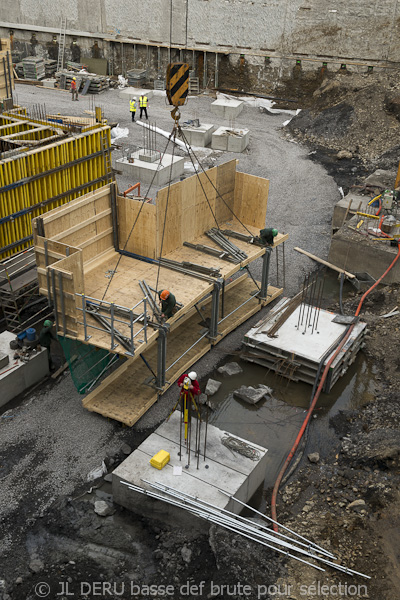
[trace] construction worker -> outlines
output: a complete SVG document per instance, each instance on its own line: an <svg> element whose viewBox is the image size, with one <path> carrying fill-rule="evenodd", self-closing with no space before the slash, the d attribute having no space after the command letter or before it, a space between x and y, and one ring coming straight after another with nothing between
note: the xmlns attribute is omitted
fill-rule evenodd
<svg viewBox="0 0 400 600"><path fill-rule="evenodd" d="M168 319L172 316L177 312L176 303L176 299L174 295L167 290L163 290L158 293L159 298L161 305L161 310L162 314L161 315L163 318Z"/></svg>
<svg viewBox="0 0 400 600"><path fill-rule="evenodd" d="M260 242L264 245L269 246L274 245L274 238L278 234L278 230L274 228L266 228L261 230L260 231L260 236L255 238L255 240Z"/></svg>
<svg viewBox="0 0 400 600"><path fill-rule="evenodd" d="M55 334L52 329L54 323L50 320L45 320L42 328L39 334L39 342L42 348L47 348L48 361L49 365L49 370L53 370L53 362L51 356L51 344L52 340L58 341Z"/></svg>
<svg viewBox="0 0 400 600"><path fill-rule="evenodd" d="M142 115L144 111L147 121L148 119L147 109L148 103L148 99L146 95L141 95L139 98L140 115L140 119L142 119Z"/></svg>
<svg viewBox="0 0 400 600"><path fill-rule="evenodd" d="M197 380L197 376L196 372L192 371L187 374L186 373L180 376L178 380L178 386L182 388L182 392L186 394L190 392L195 396L201 395L200 388L199 384Z"/></svg>
<svg viewBox="0 0 400 600"><path fill-rule="evenodd" d="M77 102L79 100L78 96L78 92L76 82L76 77L73 77L72 81L71 82L71 86L70 90L72 95L72 98L73 102L76 98Z"/></svg>
<svg viewBox="0 0 400 600"><path fill-rule="evenodd" d="M131 98L130 103L130 109L132 120L133 123L135 121L136 107L136 98Z"/></svg>

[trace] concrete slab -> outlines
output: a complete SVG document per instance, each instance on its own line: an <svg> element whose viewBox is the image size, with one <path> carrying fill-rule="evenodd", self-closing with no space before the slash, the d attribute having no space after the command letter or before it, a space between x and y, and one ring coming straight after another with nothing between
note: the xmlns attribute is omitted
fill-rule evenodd
<svg viewBox="0 0 400 600"><path fill-rule="evenodd" d="M113 495L116 502L129 509L140 512L146 510L148 498L133 492L121 482L127 482L148 489L152 489L143 480L160 483L201 498L221 508L226 508L236 513L240 513L240 506L217 490L222 489L246 503L263 482L267 465L267 449L237 437L233 437L246 443L253 449L257 458L253 460L231 450L221 443L222 439L232 435L208 424L207 438L206 461L201 454L198 470L197 466L197 457L191 452L190 464L187 469L188 457L186 449L182 446L182 461L179 456L179 436L180 414L177 410L168 421L164 423L139 446L113 473ZM150 466L150 459L161 449L170 453L170 461L161 471ZM203 423L201 433L201 447L203 448L205 433L205 424ZM182 467L182 476L174 475L174 467ZM192 444L195 437L195 420L192 419Z"/></svg>
<svg viewBox="0 0 400 600"><path fill-rule="evenodd" d="M228 99L218 99L211 104L211 109L213 113L218 117L222 119L231 119L235 118L240 114L243 109L244 105L243 101Z"/></svg>
<svg viewBox="0 0 400 600"><path fill-rule="evenodd" d="M142 95L146 95L149 100L154 96L154 90L141 88L131 87L127 87L119 90L119 98L126 100L128 100L133 97L138 99ZM139 109L138 105L136 109Z"/></svg>
<svg viewBox="0 0 400 600"><path fill-rule="evenodd" d="M9 359L9 363L0 370L0 387L1 391L0 398L0 407L6 404L12 399L45 377L49 371L48 365L47 350L44 349L31 354L28 362L24 362L19 359L13 359L15 351L10 349L10 341L14 340L16 336L10 332L6 331L0 334L0 355L7 355Z"/></svg>
<svg viewBox="0 0 400 600"><path fill-rule="evenodd" d="M182 157L165 154L161 157L159 153L159 159L155 162L150 162L140 159L144 150L140 150L130 155L134 162L129 162L127 158L124 158L116 160L116 168L123 173L144 184L148 184L152 183L157 186L162 186L167 184L170 179L174 180L180 177L184 172L184 158Z"/></svg>
<svg viewBox="0 0 400 600"><path fill-rule="evenodd" d="M243 152L248 145L249 141L249 129L241 129L225 127L220 127L212 133L211 145L212 149L233 152Z"/></svg>
<svg viewBox="0 0 400 600"><path fill-rule="evenodd" d="M208 146L210 144L212 135L216 128L216 126L212 124L200 123L198 127L183 124L181 127L184 134L188 142L191 146L204 147Z"/></svg>
<svg viewBox="0 0 400 600"><path fill-rule="evenodd" d="M297 308L280 327L274 337L269 337L267 333L280 317L289 299L282 299L270 312L265 319L246 333L244 340L246 347L245 360L259 364L280 374L284 377L297 381L303 381L313 385L319 371L319 364L324 359L325 366L333 355L342 335L345 331L346 325L333 322L337 315L324 310L320 310L316 319L315 308L307 305ZM329 392L338 378L342 376L355 359L358 352L362 346L366 329L366 323L357 322L352 331L342 350L330 366L324 385L324 391ZM312 325L318 321L318 326L315 330ZM300 314L300 326L297 328Z"/></svg>
<svg viewBox="0 0 400 600"><path fill-rule="evenodd" d="M354 216L358 210L365 212L367 208L367 204L371 200L370 196L365 196L351 192L337 202L334 208L332 220L332 230L336 231L344 224L344 220L346 216L346 222ZM350 209L348 210L349 205L350 205Z"/></svg>
<svg viewBox="0 0 400 600"><path fill-rule="evenodd" d="M328 261L338 266L345 265L345 269L353 273L358 272L367 272L376 280L382 275L392 262L397 254L397 247L391 247L390 242L379 240L370 236L363 235L364 232L358 233L349 227L355 228L357 224L357 218L355 215L348 223L342 227L333 235L329 252ZM400 261L397 262L385 277L384 284L396 283L400 283ZM375 221L371 220L368 225L373 228Z"/></svg>

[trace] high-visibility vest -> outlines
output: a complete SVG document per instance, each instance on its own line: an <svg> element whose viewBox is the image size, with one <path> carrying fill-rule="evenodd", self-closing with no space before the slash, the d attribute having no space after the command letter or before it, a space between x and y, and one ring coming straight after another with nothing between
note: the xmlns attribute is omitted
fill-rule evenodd
<svg viewBox="0 0 400 600"><path fill-rule="evenodd" d="M140 96L139 100L141 109L143 106L143 108L147 107L147 104L148 100L147 96Z"/></svg>
<svg viewBox="0 0 400 600"><path fill-rule="evenodd" d="M76 82L77 81L73 80L71 82L71 90L76 90Z"/></svg>
<svg viewBox="0 0 400 600"><path fill-rule="evenodd" d="M135 100L131 100L130 103L130 112L136 112L136 104Z"/></svg>

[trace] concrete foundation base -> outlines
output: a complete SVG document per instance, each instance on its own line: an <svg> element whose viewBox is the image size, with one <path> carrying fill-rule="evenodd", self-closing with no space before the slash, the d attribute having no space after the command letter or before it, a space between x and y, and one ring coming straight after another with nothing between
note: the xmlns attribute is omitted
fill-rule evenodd
<svg viewBox="0 0 400 600"><path fill-rule="evenodd" d="M228 435L238 440L242 439L208 424L207 435L206 460L200 455L198 470L196 458L192 449L189 467L186 447L182 444L182 461L179 456L180 426L180 413L177 411L151 435L114 471L112 484L114 501L128 509L144 514L165 513L168 509L167 505L132 491L121 482L130 483L143 488L150 489L143 481L158 482L198 497L221 508L226 508L237 514L240 512L240 505L218 491L220 488L246 504L264 480L267 466L267 449L246 441L257 457L255 461L229 449L222 442ZM150 460L160 449L170 453L170 461L161 471L150 465ZM205 423L201 425L201 449L204 449ZM194 446L195 432L195 420L192 419L192 443ZM176 475L174 467L183 467L180 475Z"/></svg>
<svg viewBox="0 0 400 600"><path fill-rule="evenodd" d="M216 150L220 150L232 152L243 152L248 145L249 141L249 129L234 129L226 127L220 127L212 133L211 147Z"/></svg>
<svg viewBox="0 0 400 600"><path fill-rule="evenodd" d="M139 88L133 87L127 87L119 90L119 98L128 100L133 97L138 99L142 95L146 95L149 100L153 97L154 91L150 89ZM139 111L139 107L137 104L137 108Z"/></svg>
<svg viewBox="0 0 400 600"><path fill-rule="evenodd" d="M379 278L389 266L394 259L397 253L397 247L391 247L389 242L383 241L376 241L370 236L367 237L357 232L345 225L338 230L332 238L328 259L328 261L352 273L361 272L368 272L375 280ZM400 282L400 259L394 266L385 277L383 283L387 284ZM357 224L357 218L355 215L348 223L349 226L355 228ZM374 225L371 220L371 227Z"/></svg>
<svg viewBox="0 0 400 600"><path fill-rule="evenodd" d="M243 109L244 103L243 101L227 99L218 99L211 104L211 110L218 118L227 120L236 118L240 114Z"/></svg>
<svg viewBox="0 0 400 600"><path fill-rule="evenodd" d="M337 315L328 311L322 310L316 311L315 307L305 306L298 307L287 319L272 338L268 334L270 328L277 322L288 303L288 299L284 298L272 309L266 318L246 333L244 340L246 347L245 360L262 365L289 379L314 384L319 370L319 364L324 359L323 365L326 365L334 352L346 328L345 324L335 322ZM361 322L357 322L348 340L330 366L323 390L329 392L339 377L343 375L355 359L358 352L362 346L367 324Z"/></svg>
<svg viewBox="0 0 400 600"><path fill-rule="evenodd" d="M182 125L182 130L188 142L191 146L204 147L208 146L211 141L212 133L215 131L216 127L215 125L211 124L200 123L198 127L186 125Z"/></svg>
<svg viewBox="0 0 400 600"><path fill-rule="evenodd" d="M146 160L141 160L143 153L143 149L130 155L134 162L130 162L125 158L116 160L116 168L124 174L129 175L133 179L144 184L148 184L152 183L157 186L166 185L170 179L178 179L184 172L184 158L165 154L160 162L160 154L156 162L149 162Z"/></svg>
<svg viewBox="0 0 400 600"><path fill-rule="evenodd" d="M356 213L357 211L366 212L367 206L371 199L369 196L363 196L358 194L350 193L349 194L337 202L334 208L332 220L332 228L333 232L337 231L344 223L346 217L346 222L352 218Z"/></svg>
<svg viewBox="0 0 400 600"><path fill-rule="evenodd" d="M10 341L14 340L16 336L10 332L6 331L0 334L0 355L8 355L10 361L0 371L0 407L6 404L12 399L45 377L49 372L47 350L43 349L30 356L28 362L23 362L19 359L13 359L15 351L10 349Z"/></svg>

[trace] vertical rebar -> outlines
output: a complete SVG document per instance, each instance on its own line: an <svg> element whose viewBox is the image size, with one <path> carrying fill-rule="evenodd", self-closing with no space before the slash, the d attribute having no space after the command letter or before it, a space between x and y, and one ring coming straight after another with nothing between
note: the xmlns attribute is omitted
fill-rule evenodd
<svg viewBox="0 0 400 600"><path fill-rule="evenodd" d="M188 431L187 435L188 435L187 439L187 443L188 463L187 465L189 468L190 464L190 455L191 447L190 449L191 441L191 406L192 402L188 392L188 399L187 397L188 405Z"/></svg>
<svg viewBox="0 0 400 600"><path fill-rule="evenodd" d="M111 330L111 349L114 349L115 346L114 341L114 303L111 303L110 306L111 320L110 324Z"/></svg>
<svg viewBox="0 0 400 600"><path fill-rule="evenodd" d="M323 296L323 292L325 283L326 274L324 274L324 277L322 282L321 299L317 317L315 329L316 329L317 334L319 334L318 328L319 316L321 308L322 300Z"/></svg>
<svg viewBox="0 0 400 600"><path fill-rule="evenodd" d="M311 301L310 306L311 304L310 317L308 323L309 328L311 325L312 314L312 310L314 305L316 288L317 286L317 279L318 279L317 275L316 275L313 282L312 291Z"/></svg>
<svg viewBox="0 0 400 600"><path fill-rule="evenodd" d="M131 353L134 354L134 350L133 333L133 312L131 308L130 310L130 339Z"/></svg>
<svg viewBox="0 0 400 600"><path fill-rule="evenodd" d="M206 458L206 450L207 438L208 424L209 412L208 405L209 399L209 395L207 395L207 399L206 404L207 408L206 413L206 422L205 431L204 450L204 462Z"/></svg>
<svg viewBox="0 0 400 600"><path fill-rule="evenodd" d="M320 294L322 286L322 282L323 281L319 280L319 286L317 294L316 304L314 313L314 317L312 326L312 330L311 334L313 334L314 328L315 328L316 318L318 307L320 303Z"/></svg>
<svg viewBox="0 0 400 600"><path fill-rule="evenodd" d="M299 329L300 323L300 318L302 310L303 300L304 302L305 286L305 279L307 278L304 278L303 281L303 287L302 292L300 305L299 310L298 320L297 327L295 328Z"/></svg>
<svg viewBox="0 0 400 600"><path fill-rule="evenodd" d="M199 408L199 435L198 444L197 463L197 469L199 469L200 452L201 448L201 426L202 422L201 413L202 411L200 403L198 404Z"/></svg>
<svg viewBox="0 0 400 600"><path fill-rule="evenodd" d="M180 403L179 401L180 407L180 432L179 451L180 462L182 459L182 432L183 418L183 414L184 408L182 398L182 391L180 394Z"/></svg>

